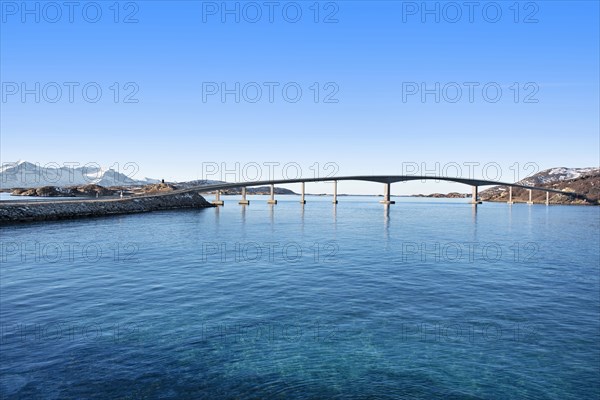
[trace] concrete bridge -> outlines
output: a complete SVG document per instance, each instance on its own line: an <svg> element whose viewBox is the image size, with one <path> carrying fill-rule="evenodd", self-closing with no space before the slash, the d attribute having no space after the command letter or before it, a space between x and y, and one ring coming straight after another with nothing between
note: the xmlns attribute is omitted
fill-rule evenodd
<svg viewBox="0 0 600 400"><path fill-rule="evenodd" d="M275 198L274 189L275 184L286 184L301 183L301 204L306 203L305 196L305 183L310 182L332 182L333 186L333 203L337 205L337 185L338 181L362 181L382 183L384 186L384 199L379 202L383 204L394 204L395 202L390 199L391 193L391 183L421 180L433 180L454 182L468 185L472 187L472 194L471 203L476 205L482 203L478 199L478 190L480 186L503 186L509 188L508 204L513 204L512 197L512 188L519 188L529 190L529 199L527 204L533 204L532 197L532 191L541 191L546 192L546 205L549 205L549 193L556 193L578 197L576 193L557 190L496 181L462 178L431 176L418 176L391 175L387 176L348 176L317 178L306 178L243 182L205 185L182 190L181 192L216 192L215 199L212 204L219 205L225 204L220 198L221 190L237 188L242 188L242 200L238 203L244 205L249 205L246 194L246 188L256 186L270 186L270 197L268 201L269 204L278 204Z"/></svg>

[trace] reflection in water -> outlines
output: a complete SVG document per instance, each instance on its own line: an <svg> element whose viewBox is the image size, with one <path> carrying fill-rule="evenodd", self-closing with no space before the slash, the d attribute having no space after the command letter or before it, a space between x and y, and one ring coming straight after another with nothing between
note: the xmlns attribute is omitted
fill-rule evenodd
<svg viewBox="0 0 600 400"><path fill-rule="evenodd" d="M215 224L215 229L218 233L220 225L220 206L215 206L214 208L214 212L215 220L214 218Z"/></svg>
<svg viewBox="0 0 600 400"><path fill-rule="evenodd" d="M305 204L303 203L301 203L301 218L300 225L301 232L304 236L304 226L305 208Z"/></svg>
<svg viewBox="0 0 600 400"><path fill-rule="evenodd" d="M333 218L334 228L337 228L337 204L334 203L333 206Z"/></svg>
<svg viewBox="0 0 600 400"><path fill-rule="evenodd" d="M478 204L473 204L472 207L472 221L476 226L477 220Z"/></svg>
<svg viewBox="0 0 600 400"><path fill-rule="evenodd" d="M527 218L527 232L531 234L533 232L532 221L532 208L535 206L530 204L527 208L528 209Z"/></svg>
<svg viewBox="0 0 600 400"><path fill-rule="evenodd" d="M390 215L390 205L386 204L384 206L384 236L386 243L386 250L389 250L389 235Z"/></svg>
<svg viewBox="0 0 600 400"><path fill-rule="evenodd" d="M471 210L472 220L472 225L473 241L477 241L478 240L478 236L477 227L478 229L477 219L478 205L476 204L472 204Z"/></svg>

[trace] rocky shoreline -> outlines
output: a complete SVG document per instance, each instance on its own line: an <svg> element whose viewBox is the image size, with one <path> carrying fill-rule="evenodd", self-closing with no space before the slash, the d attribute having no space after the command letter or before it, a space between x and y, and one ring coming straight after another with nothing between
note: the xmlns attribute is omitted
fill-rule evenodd
<svg viewBox="0 0 600 400"><path fill-rule="evenodd" d="M130 197L119 199L81 200L52 201L18 202L3 204L0 208L0 225L11 223L69 219L124 214L149 212L162 210L213 207L204 197L197 193L188 192L184 193L163 194L151 196Z"/></svg>
<svg viewBox="0 0 600 400"><path fill-rule="evenodd" d="M564 191L566 194L556 193L550 193L549 200L549 204L574 205L600 205L600 172L593 170L573 179L567 179L543 183L543 179L548 177L542 174L535 175L519 182L521 184L530 185L538 187ZM480 199L485 202L507 202L509 195L507 188L500 186L495 186L480 192ZM512 195L513 202L527 202L529 199L529 194L527 189L519 188L514 188ZM545 191L533 191L531 200L535 203L545 203L546 195ZM577 195L569 195L566 193L577 193Z"/></svg>
<svg viewBox="0 0 600 400"><path fill-rule="evenodd" d="M435 193L427 195L422 194L412 195L409 197L416 197L437 198L470 198L472 194L467 194L455 192L452 192L448 193Z"/></svg>

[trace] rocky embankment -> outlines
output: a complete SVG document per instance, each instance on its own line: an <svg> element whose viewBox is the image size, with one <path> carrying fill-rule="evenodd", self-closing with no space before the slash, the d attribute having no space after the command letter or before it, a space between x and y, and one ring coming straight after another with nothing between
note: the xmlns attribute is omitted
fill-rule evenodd
<svg viewBox="0 0 600 400"><path fill-rule="evenodd" d="M451 192L446 194L439 193L435 193L427 195L421 194L410 196L413 197L417 197L438 198L467 198L472 196L470 194L466 194L455 192Z"/></svg>
<svg viewBox="0 0 600 400"><path fill-rule="evenodd" d="M600 205L600 172L593 170L572 179L563 179L555 181L549 181L541 183L537 183L535 175L528 179L533 180L534 186L538 187L577 193L577 195L571 195L556 193L550 193L549 200L550 204L594 205ZM492 201L506 202L508 198L508 191L506 187L496 186L480 192L480 199L484 201ZM524 202L528 201L529 193L527 189L513 188L513 202ZM534 203L544 203L546 198L546 193L542 191L532 191L532 199ZM524 180L518 183L527 184L531 184L531 182Z"/></svg>
<svg viewBox="0 0 600 400"><path fill-rule="evenodd" d="M66 187L50 186L44 186L37 188L16 188L10 190L11 195L16 196L45 197L98 197L117 196L122 193L125 195L148 195L172 192L181 188L172 184L164 183L159 183L140 186L119 186L105 187L93 184Z"/></svg>
<svg viewBox="0 0 600 400"><path fill-rule="evenodd" d="M214 206L198 193L183 193L162 194L153 196L141 196L119 199L48 201L26 202L12 202L3 204L0 208L0 224L37 221L68 219L77 218L148 212L161 210L210 207Z"/></svg>
<svg viewBox="0 0 600 400"><path fill-rule="evenodd" d="M87 197L114 196L119 192L110 188L106 188L98 185L90 184L86 185L68 187L44 186L37 188L15 188L10 191L11 195L16 196L45 197Z"/></svg>
<svg viewBox="0 0 600 400"><path fill-rule="evenodd" d="M266 186L260 186L258 187L247 187L247 195L270 195L270 187ZM283 195L295 195L296 193L291 190L279 187L274 187L274 194ZM240 195L242 192L242 188L232 188L226 189L221 191L221 194L228 195Z"/></svg>

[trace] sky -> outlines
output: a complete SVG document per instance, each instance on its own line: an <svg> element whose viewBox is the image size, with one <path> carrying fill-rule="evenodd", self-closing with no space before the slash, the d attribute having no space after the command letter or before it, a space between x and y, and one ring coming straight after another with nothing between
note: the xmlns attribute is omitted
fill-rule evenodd
<svg viewBox="0 0 600 400"><path fill-rule="evenodd" d="M375 1L299 2L111 1L85 2L1 1L0 48L1 113L0 124L0 160L3 164L24 160L44 165L97 164L114 168L134 178L150 177L172 181L209 179L233 181L343 175L446 175L514 182L540 170L555 167L591 167L600 165L599 86L600 13L598 1L449 2ZM416 182L392 185L392 194L470 191L467 186L444 182ZM339 192L368 194L382 192L380 185L357 182L341 182ZM314 184L307 191L327 192L330 186Z"/></svg>

